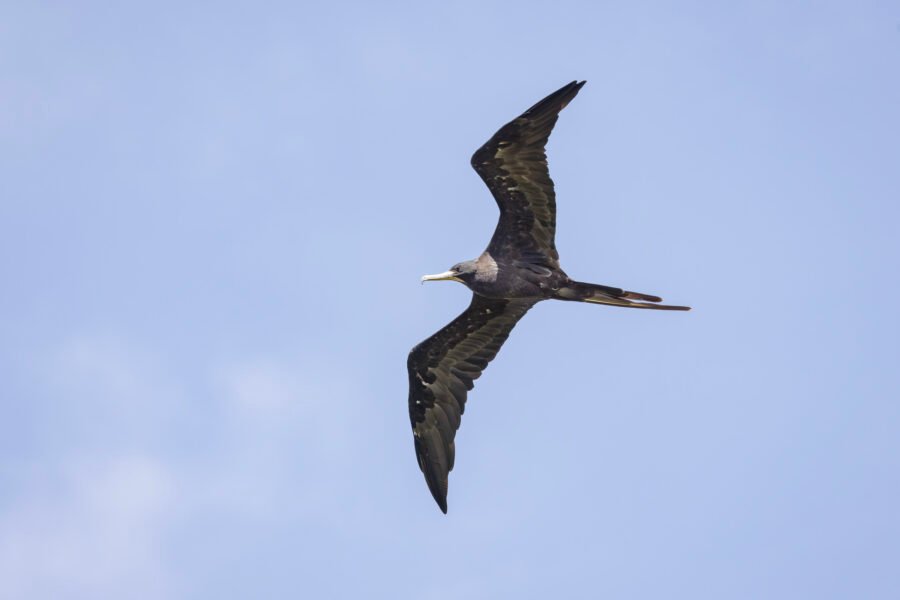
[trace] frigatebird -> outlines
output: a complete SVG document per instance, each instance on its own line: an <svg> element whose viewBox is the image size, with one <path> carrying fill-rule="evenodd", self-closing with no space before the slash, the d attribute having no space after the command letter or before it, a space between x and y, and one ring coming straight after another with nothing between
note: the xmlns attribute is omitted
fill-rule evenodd
<svg viewBox="0 0 900 600"><path fill-rule="evenodd" d="M476 259L458 263L444 273L422 276L422 281L448 280L463 283L474 293L469 307L448 325L413 348L408 357L409 387L409 412L418 464L441 511L447 512L448 473L453 469L455 456L454 438L463 414L468 391L500 349L516 324L538 301L551 299L660 310L690 310L686 306L660 305L661 297L572 280L561 268L555 244L556 208L554 185L550 177L544 148L561 111L577 94L586 81L574 81L551 94L500 129L471 157L471 164L492 193L500 209L499 221L486 250Z"/></svg>

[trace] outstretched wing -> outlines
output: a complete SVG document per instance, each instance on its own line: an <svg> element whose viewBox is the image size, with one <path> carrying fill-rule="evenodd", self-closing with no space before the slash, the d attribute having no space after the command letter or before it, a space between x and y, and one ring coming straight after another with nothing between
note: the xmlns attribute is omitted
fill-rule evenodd
<svg viewBox="0 0 900 600"><path fill-rule="evenodd" d="M408 359L409 385L409 410L418 462L431 492L443 512L447 511L448 474L453 467L455 454L454 439L464 410L467 392L473 388L473 383L495 356L517 322L536 302L529 299L487 299L474 293L470 306L447 326L413 348Z"/></svg>
<svg viewBox="0 0 900 600"><path fill-rule="evenodd" d="M545 146L561 111L576 95L585 82L573 81L539 102L502 128L472 156L471 164L487 185L499 205L500 218L487 250L495 258L505 258L559 268L558 255L555 245L556 209L554 185L550 177L545 152Z"/></svg>

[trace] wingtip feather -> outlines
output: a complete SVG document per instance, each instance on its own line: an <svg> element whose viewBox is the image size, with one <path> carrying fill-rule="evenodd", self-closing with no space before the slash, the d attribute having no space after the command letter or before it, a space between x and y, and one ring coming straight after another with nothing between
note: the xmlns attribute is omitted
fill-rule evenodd
<svg viewBox="0 0 900 600"><path fill-rule="evenodd" d="M445 514L447 513L447 491L446 480L444 480L444 484L442 486L433 473L426 473L426 480L430 492L441 511Z"/></svg>

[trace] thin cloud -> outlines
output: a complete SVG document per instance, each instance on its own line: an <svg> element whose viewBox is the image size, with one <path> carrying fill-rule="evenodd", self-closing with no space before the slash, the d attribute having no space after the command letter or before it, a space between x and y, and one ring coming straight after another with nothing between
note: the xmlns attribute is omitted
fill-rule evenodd
<svg viewBox="0 0 900 600"><path fill-rule="evenodd" d="M119 335L87 335L67 339L34 360L48 389L35 415L63 414L54 434L63 441L43 456L22 456L20 473L13 476L6 502L0 505L0 597L56 598L135 597L171 597L189 586L177 569L179 524L211 513L231 522L316 519L318 523L337 497L346 497L347 481L335 477L356 453L347 426L353 419L349 380L334 385L335 375L314 361L277 356L244 358L221 365L212 365L190 382L165 357ZM176 439L198 422L203 426L190 434L195 448L191 457L171 450L164 441Z"/></svg>
<svg viewBox="0 0 900 600"><path fill-rule="evenodd" d="M0 517L0 596L8 598L51 598L110 597L153 598L164 597L170 585L160 551L161 526L172 513L174 494L172 475L164 464L150 456L120 456L85 462L72 462L51 466L48 485L33 485L21 491L18 498Z"/></svg>

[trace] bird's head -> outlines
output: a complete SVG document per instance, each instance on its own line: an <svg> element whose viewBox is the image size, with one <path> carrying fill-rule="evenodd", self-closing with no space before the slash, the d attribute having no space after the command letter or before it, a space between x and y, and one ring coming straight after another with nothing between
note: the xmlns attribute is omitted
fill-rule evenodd
<svg viewBox="0 0 900 600"><path fill-rule="evenodd" d="M456 264L447 271L442 273L431 275L426 275L421 278L421 282L432 281L437 281L446 280L455 281L466 284L473 279L477 270L477 266L475 260L471 260Z"/></svg>

